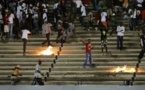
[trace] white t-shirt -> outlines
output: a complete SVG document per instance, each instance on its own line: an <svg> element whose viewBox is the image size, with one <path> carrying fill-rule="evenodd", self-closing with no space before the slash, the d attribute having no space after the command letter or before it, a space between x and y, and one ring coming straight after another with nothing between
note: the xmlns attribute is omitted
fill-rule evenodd
<svg viewBox="0 0 145 90"><path fill-rule="evenodd" d="M128 14L129 14L134 10L130 9L128 10Z"/></svg>
<svg viewBox="0 0 145 90"><path fill-rule="evenodd" d="M106 21L107 12L106 14L106 12L102 12L101 15L101 21Z"/></svg>
<svg viewBox="0 0 145 90"><path fill-rule="evenodd" d="M10 14L9 19L9 23L12 24L13 24L13 19L15 18L14 14Z"/></svg>
<svg viewBox="0 0 145 90"><path fill-rule="evenodd" d="M82 15L82 16L86 16L86 10L84 6L82 5L81 9Z"/></svg>
<svg viewBox="0 0 145 90"><path fill-rule="evenodd" d="M82 6L82 1L80 0L76 0L76 7L79 8L80 8L81 4Z"/></svg>
<svg viewBox="0 0 145 90"><path fill-rule="evenodd" d="M138 7L142 7L143 0L137 0L137 5Z"/></svg>
<svg viewBox="0 0 145 90"><path fill-rule="evenodd" d="M56 9L57 8L59 3L55 3L53 7L53 9Z"/></svg>
<svg viewBox="0 0 145 90"><path fill-rule="evenodd" d="M2 5L0 3L0 9L2 9Z"/></svg>
<svg viewBox="0 0 145 90"><path fill-rule="evenodd" d="M124 26L117 26L117 36L124 36L125 28Z"/></svg>
<svg viewBox="0 0 145 90"><path fill-rule="evenodd" d="M22 30L22 39L28 39L28 34L30 34L30 31L26 29Z"/></svg>
<svg viewBox="0 0 145 90"><path fill-rule="evenodd" d="M23 7L19 6L17 8L17 18L20 18L22 15L22 11L21 13L22 8Z"/></svg>
<svg viewBox="0 0 145 90"><path fill-rule="evenodd" d="M41 66L38 64L36 64L35 70L34 77L39 78L43 77L40 75L42 74L37 71L40 71L41 73Z"/></svg>
<svg viewBox="0 0 145 90"><path fill-rule="evenodd" d="M47 14L45 13L43 13L43 20L46 21L47 21Z"/></svg>

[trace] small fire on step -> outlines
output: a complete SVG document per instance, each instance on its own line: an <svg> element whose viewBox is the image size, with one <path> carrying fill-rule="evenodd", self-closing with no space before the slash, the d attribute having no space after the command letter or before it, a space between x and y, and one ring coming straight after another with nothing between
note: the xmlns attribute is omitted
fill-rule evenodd
<svg viewBox="0 0 145 90"><path fill-rule="evenodd" d="M47 49L41 52L41 55L53 55L54 54L52 50L53 47L51 46L50 45Z"/></svg>
<svg viewBox="0 0 145 90"><path fill-rule="evenodd" d="M135 68L127 68L127 65L122 66L124 67L119 67L119 66L113 71L117 73L122 72L134 73L136 71Z"/></svg>

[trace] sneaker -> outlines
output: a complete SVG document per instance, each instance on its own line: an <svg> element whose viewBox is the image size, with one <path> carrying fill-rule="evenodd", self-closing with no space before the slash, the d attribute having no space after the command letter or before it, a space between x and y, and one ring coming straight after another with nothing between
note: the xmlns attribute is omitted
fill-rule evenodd
<svg viewBox="0 0 145 90"><path fill-rule="evenodd" d="M97 31L98 29L96 26L95 30Z"/></svg>

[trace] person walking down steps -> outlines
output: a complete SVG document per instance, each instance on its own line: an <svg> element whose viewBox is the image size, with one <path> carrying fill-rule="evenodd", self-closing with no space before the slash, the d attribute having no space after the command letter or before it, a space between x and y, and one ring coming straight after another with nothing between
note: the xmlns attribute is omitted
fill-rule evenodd
<svg viewBox="0 0 145 90"><path fill-rule="evenodd" d="M31 85L36 85L38 83L40 85L44 85L44 82L42 80L42 76L44 76L44 75L41 71L41 67L42 61L43 60L39 59L37 64L36 64L34 76L34 79Z"/></svg>

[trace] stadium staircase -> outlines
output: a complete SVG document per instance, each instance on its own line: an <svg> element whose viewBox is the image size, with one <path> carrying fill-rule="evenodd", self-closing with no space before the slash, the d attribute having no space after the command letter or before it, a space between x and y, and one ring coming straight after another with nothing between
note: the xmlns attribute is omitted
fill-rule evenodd
<svg viewBox="0 0 145 90"><path fill-rule="evenodd" d="M129 31L128 24L128 20L124 20L118 19L122 21L125 26L126 24L126 30L124 38L124 48L122 51L118 51L116 47L116 34L109 36L109 33L108 36L108 54L106 55L102 55L101 50L100 36L100 32L94 30L88 31L81 27L78 21L75 21L76 30L76 34L75 36L71 38L71 42L69 43L65 43L62 48L61 45L55 43L56 35L58 34L54 33L51 37L51 41L53 45L53 50L55 53L54 55L46 56L39 54L42 51L48 48L47 46L43 47L41 47L41 42L46 39L45 38L40 36L30 36L29 38L26 52L27 52L26 56L23 56L22 51L23 53L22 46L22 40L11 40L8 42L0 42L0 85L10 85L11 80L8 76L12 74L12 70L17 64L21 65L21 69L20 72L23 76L20 77L22 81L18 84L21 85L31 85L32 81L34 77L35 66L37 63L38 59L42 59L43 60L41 68L43 73L46 74L47 78L47 82L44 83L47 85L122 85L126 82L130 81L134 85L145 85L145 73L144 64L145 66L144 57L140 63L138 62L137 57L141 49L140 50L139 42L140 40L137 34L142 32L138 31ZM85 59L85 46L79 41L82 40L86 40L91 38L92 44L92 45L96 47L92 50L93 64L93 68L89 68L89 66L86 66L86 68L83 68L83 64ZM129 68L135 68L135 72L117 72L113 71L118 67L122 67L126 65L128 69ZM139 72L141 70L144 72Z"/></svg>

